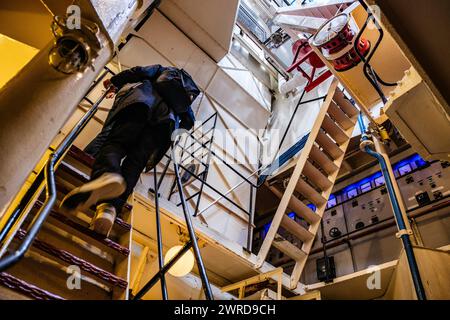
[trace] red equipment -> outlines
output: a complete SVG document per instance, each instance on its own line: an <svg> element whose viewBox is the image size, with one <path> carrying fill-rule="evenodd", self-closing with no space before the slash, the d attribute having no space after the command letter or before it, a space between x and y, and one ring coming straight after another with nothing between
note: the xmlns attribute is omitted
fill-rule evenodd
<svg viewBox="0 0 450 320"><path fill-rule="evenodd" d="M293 45L292 50L294 54L294 62L287 70L288 74L289 73L297 69L307 80L308 78L308 83L305 88L305 92L309 92L332 75L332 73L328 70L320 75L314 80L316 70L325 67L325 65L318 55L313 51L306 39L301 39L296 41ZM312 66L312 70L309 75L300 65L305 62Z"/></svg>
<svg viewBox="0 0 450 320"><path fill-rule="evenodd" d="M320 49L326 59L331 61L336 71L340 72L348 70L358 65L361 60L354 47L354 43L357 32L351 28L349 23L350 17L347 13L342 13L330 19L321 26L313 37L312 44ZM370 51L370 42L364 38L360 37L358 45L359 52L365 57Z"/></svg>

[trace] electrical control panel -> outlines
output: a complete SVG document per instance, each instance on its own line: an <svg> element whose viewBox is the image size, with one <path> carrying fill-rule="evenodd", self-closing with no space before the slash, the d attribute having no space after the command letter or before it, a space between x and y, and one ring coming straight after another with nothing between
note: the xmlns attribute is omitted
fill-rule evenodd
<svg viewBox="0 0 450 320"><path fill-rule="evenodd" d="M325 236L327 240L333 239L337 238L346 233L347 227L346 223L346 219L344 215L343 206L339 205L327 211L323 218L323 227Z"/></svg>
<svg viewBox="0 0 450 320"><path fill-rule="evenodd" d="M405 176L398 180L398 184L407 210L412 210L443 198L450 194L450 167L448 162L434 162L424 169Z"/></svg>
<svg viewBox="0 0 450 320"><path fill-rule="evenodd" d="M344 210L347 216L349 227L349 232L361 229L367 226L392 217L392 212L386 188L381 186L346 202L343 204Z"/></svg>
<svg viewBox="0 0 450 320"><path fill-rule="evenodd" d="M323 228L326 242L378 223L393 217L390 200L382 172L377 172L332 194L328 201L327 208L323 216ZM450 195L450 163L437 161L430 163L425 161L416 154L393 164L393 170L407 211L411 211L434 202L437 202ZM277 250L271 249L267 260L276 266L290 260ZM280 234L300 248L302 243L296 238L280 229ZM322 248L321 240L322 236L321 227L319 229L312 249ZM270 225L268 224L256 236L255 245L262 241ZM292 212L290 217L306 227L307 223Z"/></svg>
<svg viewBox="0 0 450 320"><path fill-rule="evenodd" d="M368 177L350 185L335 193L330 198L323 219L326 242L348 233L356 231L393 217L392 210L384 179L380 171ZM450 163L437 161L430 163L423 160L416 154L393 165L393 169L407 212L440 200L450 195ZM322 247L320 228L313 247L318 248Z"/></svg>

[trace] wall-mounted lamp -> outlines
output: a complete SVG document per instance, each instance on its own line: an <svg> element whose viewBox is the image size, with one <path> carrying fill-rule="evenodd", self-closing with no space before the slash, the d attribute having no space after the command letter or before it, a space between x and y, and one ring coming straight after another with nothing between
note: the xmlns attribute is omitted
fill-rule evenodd
<svg viewBox="0 0 450 320"><path fill-rule="evenodd" d="M55 16L52 25L52 31L55 37L54 45L49 54L49 63L57 70L65 74L72 74L78 72L82 72L89 67L93 68L93 64L99 53L102 47L100 36L100 29L96 24L87 20L81 19L81 25L79 29L72 29L68 26L66 17Z"/></svg>
<svg viewBox="0 0 450 320"><path fill-rule="evenodd" d="M191 250L189 250L183 255L179 259L172 267L168 272L172 275L176 277L182 277L190 273L194 266L194 256ZM165 256L164 260L164 264L167 264L171 259L177 255L177 253L184 247L181 245L176 245L168 250Z"/></svg>

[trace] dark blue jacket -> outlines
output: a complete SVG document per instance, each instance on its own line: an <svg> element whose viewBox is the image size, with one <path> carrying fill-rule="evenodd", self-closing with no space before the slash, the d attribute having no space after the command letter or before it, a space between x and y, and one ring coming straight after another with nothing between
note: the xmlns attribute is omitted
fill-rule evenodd
<svg viewBox="0 0 450 320"><path fill-rule="evenodd" d="M95 157L106 140L112 129L115 118L120 111L136 103L143 103L149 107L149 117L152 123L157 124L169 119L174 120L173 129L180 127L188 130L194 125L195 118L190 106L192 102L198 95L200 91L190 76L183 70L171 67L163 67L160 65L151 65L153 66L142 67L138 66L124 71L112 77L111 82L118 90L113 106L109 112L101 132L89 144L84 151ZM167 146L164 145L155 149L153 153L158 155L153 162L157 163L160 159L160 155L166 152Z"/></svg>
<svg viewBox="0 0 450 320"><path fill-rule="evenodd" d="M138 66L124 71L112 77L111 82L118 90L110 115L108 116L108 120L112 120L120 111L129 106L138 103L146 104L149 108L149 116L153 122L158 123L169 119L176 120L174 115L181 116L188 112L192 118L193 114L190 106L192 102L198 95L200 91L190 76L183 70L172 67L163 67L159 64L145 67Z"/></svg>

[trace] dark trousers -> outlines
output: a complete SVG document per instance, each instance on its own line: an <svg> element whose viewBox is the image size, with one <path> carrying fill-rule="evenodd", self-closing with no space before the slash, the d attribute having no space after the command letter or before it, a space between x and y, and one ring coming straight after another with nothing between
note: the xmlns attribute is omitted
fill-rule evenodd
<svg viewBox="0 0 450 320"><path fill-rule="evenodd" d="M110 123L102 128L101 132L85 147L84 152L85 152L92 156L92 157L97 158L101 149L103 145L106 141L112 129L114 123Z"/></svg>
<svg viewBox="0 0 450 320"><path fill-rule="evenodd" d="M126 190L119 198L103 201L113 204L116 208L118 215L121 211L123 206L132 192L152 153L161 149L161 145L169 146L173 129L173 125L171 121L154 125L150 125L148 118L148 107L145 105L138 104L127 107L117 115L115 120L108 135L104 137L104 140L94 163L91 179L95 179L107 172L121 174L125 180L126 184Z"/></svg>

